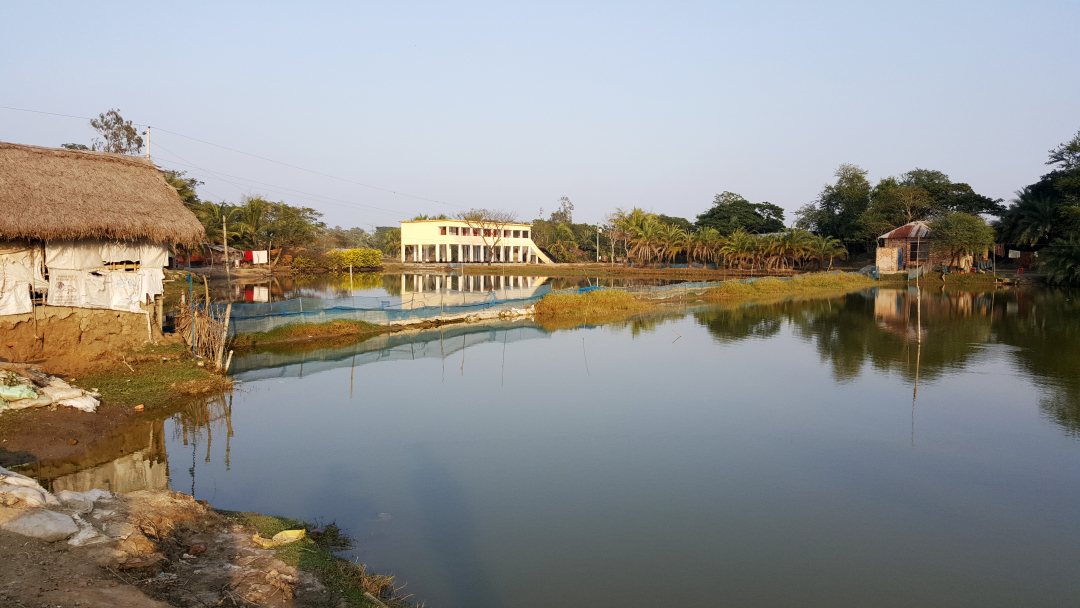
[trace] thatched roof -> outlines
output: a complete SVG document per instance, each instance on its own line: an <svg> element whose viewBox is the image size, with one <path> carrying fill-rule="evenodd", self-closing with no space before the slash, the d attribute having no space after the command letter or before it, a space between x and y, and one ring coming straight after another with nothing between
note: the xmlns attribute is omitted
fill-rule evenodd
<svg viewBox="0 0 1080 608"><path fill-rule="evenodd" d="M120 241L146 240L164 244L196 244L205 236L203 227L152 163L142 158L111 154L39 147L0 142L0 239L66 240L97 239Z"/></svg>

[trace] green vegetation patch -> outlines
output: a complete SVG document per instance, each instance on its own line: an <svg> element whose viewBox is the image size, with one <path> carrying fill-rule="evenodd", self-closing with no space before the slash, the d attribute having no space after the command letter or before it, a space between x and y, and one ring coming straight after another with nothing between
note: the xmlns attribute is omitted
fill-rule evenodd
<svg viewBox="0 0 1080 608"><path fill-rule="evenodd" d="M598 290L584 293L574 293L552 294L546 296L535 305L535 317L544 322L561 321L577 323L604 322L623 319L648 309L651 305L626 292L614 290Z"/></svg>
<svg viewBox="0 0 1080 608"><path fill-rule="evenodd" d="M815 273L796 276L790 279L764 278L748 282L731 281L705 291L705 300L715 302L752 301L767 301L790 298L828 296L873 287L876 283L867 276L853 273Z"/></svg>
<svg viewBox="0 0 1080 608"><path fill-rule="evenodd" d="M98 371L76 379L79 386L88 389L95 389L100 393L102 402L108 404L131 405L143 404L148 408L162 406L180 397L218 393L231 389L231 380L200 366L181 343L148 347L124 359L123 363L104 371Z"/></svg>
<svg viewBox="0 0 1080 608"><path fill-rule="evenodd" d="M371 600L368 595L378 598L383 604L396 608L403 608L413 605L405 598L395 598L396 590L393 576L368 573L365 566L336 556L335 552L350 548L351 542L336 525L330 524L321 528L299 520L255 513L222 511L223 515L256 531L264 537L269 538L279 532L286 530L305 529L308 533L305 538L276 548L275 552L280 559L292 566L312 574L335 595L344 600L347 605L359 607L375 607L380 605Z"/></svg>
<svg viewBox="0 0 1080 608"><path fill-rule="evenodd" d="M265 332L259 332L237 335L234 339L233 343L235 347L242 348L268 344L283 343L329 338L350 337L372 335L386 331L385 327L361 321L349 320L336 320L320 323L296 323L284 325Z"/></svg>

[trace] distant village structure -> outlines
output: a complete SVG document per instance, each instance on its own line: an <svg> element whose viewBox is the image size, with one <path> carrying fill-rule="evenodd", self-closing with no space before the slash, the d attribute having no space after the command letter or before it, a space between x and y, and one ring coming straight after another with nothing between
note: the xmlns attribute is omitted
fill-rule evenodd
<svg viewBox="0 0 1080 608"><path fill-rule="evenodd" d="M552 264L552 260L539 249L531 238L531 223L507 223L495 225L483 225L455 219L401 221L401 261L423 263L480 263L495 262L499 263Z"/></svg>
<svg viewBox="0 0 1080 608"><path fill-rule="evenodd" d="M959 258L951 258L932 249L933 235L928 224L923 221L913 221L879 236L876 253L876 265L881 273L894 273L925 266L932 268L936 266L952 266L967 271L973 266L973 256L969 254L964 255Z"/></svg>
<svg viewBox="0 0 1080 608"><path fill-rule="evenodd" d="M142 158L102 153L49 148L0 142L0 333L15 339L32 319L35 337L42 339L46 332L37 323L57 316L48 310L38 313L35 309L81 309L115 311L149 317L163 294L164 269L168 264L171 244L197 244L204 236L203 227L152 163ZM107 334L110 330L103 319L89 322L82 318L82 325ZM9 354L7 341L0 337L0 359Z"/></svg>

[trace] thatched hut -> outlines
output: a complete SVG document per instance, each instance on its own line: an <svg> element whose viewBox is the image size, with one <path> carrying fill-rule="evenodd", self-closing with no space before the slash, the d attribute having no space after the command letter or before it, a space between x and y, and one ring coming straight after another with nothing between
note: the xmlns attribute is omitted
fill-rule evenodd
<svg viewBox="0 0 1080 608"><path fill-rule="evenodd" d="M203 227L152 163L142 158L102 153L49 148L0 142L0 317L32 312L34 297L46 296L48 305L140 312L163 292L163 268L167 266L170 245L196 245L204 236Z"/></svg>

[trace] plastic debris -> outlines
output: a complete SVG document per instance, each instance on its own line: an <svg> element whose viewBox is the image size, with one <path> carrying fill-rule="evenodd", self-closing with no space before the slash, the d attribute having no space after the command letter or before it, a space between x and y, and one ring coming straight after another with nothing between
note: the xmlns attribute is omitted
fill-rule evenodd
<svg viewBox="0 0 1080 608"><path fill-rule="evenodd" d="M252 540L258 545L263 548L271 548L291 543L304 538L306 533L304 529L296 529L294 530L285 530L277 533L272 538L268 539L258 534L253 535Z"/></svg>

